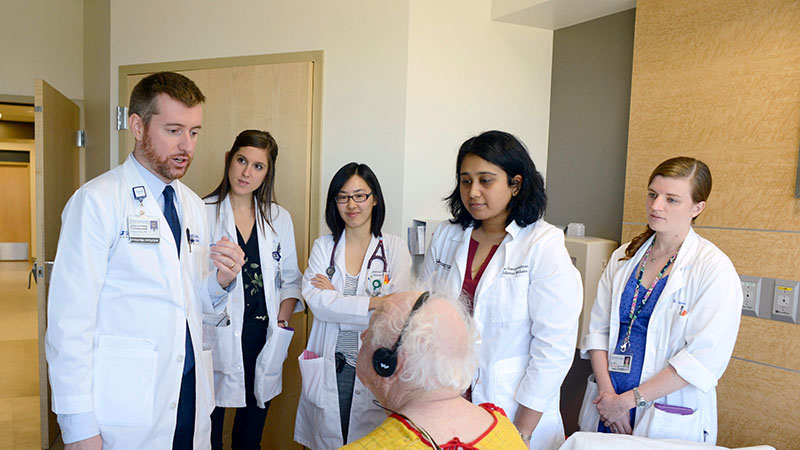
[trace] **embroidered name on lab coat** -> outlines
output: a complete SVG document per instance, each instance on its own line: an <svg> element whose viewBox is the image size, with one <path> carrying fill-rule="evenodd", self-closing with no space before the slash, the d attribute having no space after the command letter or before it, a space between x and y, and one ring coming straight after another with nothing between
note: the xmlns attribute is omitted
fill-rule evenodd
<svg viewBox="0 0 800 450"><path fill-rule="evenodd" d="M504 267L502 270L502 275L516 276L522 274L528 274L528 265L521 265L514 267Z"/></svg>

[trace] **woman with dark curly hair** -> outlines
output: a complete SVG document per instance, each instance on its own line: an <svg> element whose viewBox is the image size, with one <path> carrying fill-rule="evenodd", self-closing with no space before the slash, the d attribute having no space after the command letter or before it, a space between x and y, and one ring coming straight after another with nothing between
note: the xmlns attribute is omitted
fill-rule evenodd
<svg viewBox="0 0 800 450"><path fill-rule="evenodd" d="M478 373L465 395L475 404L490 402L500 406L514 422L523 439L531 448L556 449L564 440L564 431L559 409L560 386L573 361L582 296L581 277L572 264L564 244L564 235L560 230L542 220L546 204L544 182L523 144L511 134L500 131L488 131L464 142L459 150L456 165L456 187L447 200L453 218L436 229L425 259L423 277L448 292L462 296L476 320L481 336Z"/></svg>

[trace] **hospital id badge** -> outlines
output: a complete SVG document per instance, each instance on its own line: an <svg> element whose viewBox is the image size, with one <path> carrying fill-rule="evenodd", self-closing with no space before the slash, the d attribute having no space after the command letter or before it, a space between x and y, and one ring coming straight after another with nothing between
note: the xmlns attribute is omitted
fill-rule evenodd
<svg viewBox="0 0 800 450"><path fill-rule="evenodd" d="M128 216L127 221L128 233L129 241L139 243L159 243L160 239L159 224L158 218L147 216Z"/></svg>
<svg viewBox="0 0 800 450"><path fill-rule="evenodd" d="M274 285L277 290L281 290L282 288L282 275L281 270L279 264L278 266L275 275Z"/></svg>
<svg viewBox="0 0 800 450"><path fill-rule="evenodd" d="M385 277L383 272L372 272L368 277L366 281L365 292L370 296L380 296L384 282Z"/></svg>
<svg viewBox="0 0 800 450"><path fill-rule="evenodd" d="M631 370L633 356L629 355L611 354L608 358L608 368L609 372L615 372L628 374Z"/></svg>

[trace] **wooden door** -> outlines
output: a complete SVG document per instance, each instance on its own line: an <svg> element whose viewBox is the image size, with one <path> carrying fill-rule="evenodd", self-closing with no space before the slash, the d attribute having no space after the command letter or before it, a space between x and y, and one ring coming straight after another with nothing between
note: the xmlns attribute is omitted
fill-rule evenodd
<svg viewBox="0 0 800 450"><path fill-rule="evenodd" d="M191 167L181 180L202 197L211 192L223 178L225 152L229 150L237 134L246 129L258 129L270 132L278 143L279 150L276 167L275 191L278 202L290 212L294 225L296 249L301 272L306 268L311 242L311 226L310 215L312 199L311 168L313 61L265 64L196 70L174 70L160 65L159 70L173 70L192 79L206 96L203 112L202 128ZM295 315L289 324L296 330L284 368L283 392L272 401L262 441L262 448L284 449L301 447L293 442L294 419L301 386L297 357L302 351L307 340L309 325L306 315ZM120 162L124 160L134 147L134 137L127 131L124 148L120 148ZM127 75L127 101L134 86L149 73ZM225 437L227 446L233 418L228 414L225 424Z"/></svg>
<svg viewBox="0 0 800 450"><path fill-rule="evenodd" d="M28 248L23 259L21 252L18 257L14 256L16 260L28 260L30 253L30 203L30 174L29 163L21 162L10 162L2 161L0 165L0 184L2 188L0 192L0 209L3 213L0 217L0 243L19 246L23 243L27 244Z"/></svg>
<svg viewBox="0 0 800 450"><path fill-rule="evenodd" d="M50 408L50 388L44 350L47 321L47 296L49 285L49 263L54 260L61 224L61 213L69 198L79 186L79 151L75 145L76 132L79 128L79 107L43 80L35 80L35 158L32 162L35 166L36 241L38 265L44 268L46 275L38 279L37 289L38 303L40 398L40 417L43 449L49 449L59 435L56 419Z"/></svg>

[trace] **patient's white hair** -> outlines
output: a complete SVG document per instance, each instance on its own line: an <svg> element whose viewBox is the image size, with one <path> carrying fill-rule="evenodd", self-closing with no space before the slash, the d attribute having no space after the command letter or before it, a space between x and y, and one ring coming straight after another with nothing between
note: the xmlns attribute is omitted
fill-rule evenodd
<svg viewBox="0 0 800 450"><path fill-rule="evenodd" d="M400 342L397 356L404 355L404 364L398 374L400 379L414 388L424 391L431 391L443 388L450 388L463 393L470 385L477 368L477 351L478 331L463 302L440 292L431 291L430 297L423 306L412 315ZM412 298L404 314L394 311L371 324L373 345L391 348L400 334L411 307L417 298ZM428 307L435 300L445 301L455 309L457 317L448 317ZM453 333L453 319L459 320L463 325L465 333ZM449 326L441 326L443 321L451 322Z"/></svg>

